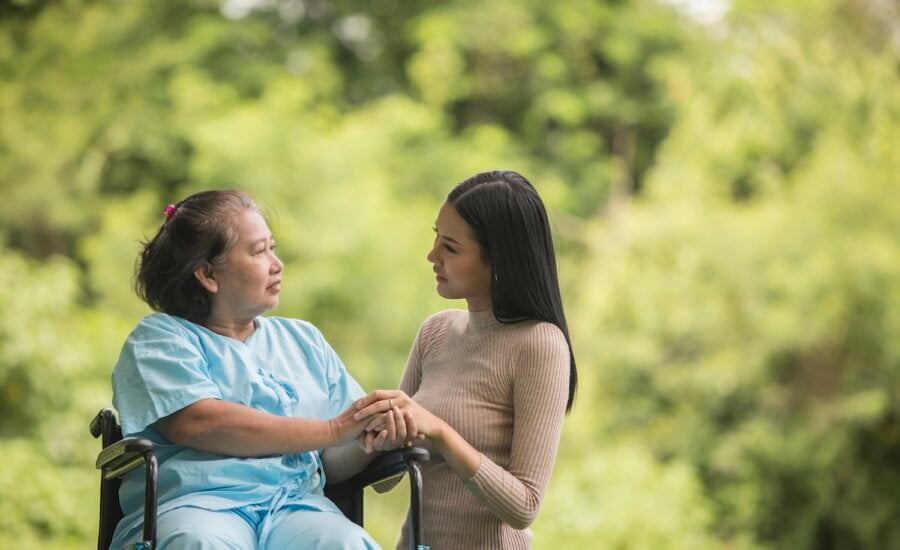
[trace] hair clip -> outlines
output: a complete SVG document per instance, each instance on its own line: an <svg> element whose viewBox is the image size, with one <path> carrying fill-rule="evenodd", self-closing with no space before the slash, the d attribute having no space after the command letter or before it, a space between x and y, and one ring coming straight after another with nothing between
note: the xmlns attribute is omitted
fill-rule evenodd
<svg viewBox="0 0 900 550"><path fill-rule="evenodd" d="M174 214L177 208L178 207L174 204L169 204L165 207L164 212L166 220L166 222L170 220Z"/></svg>

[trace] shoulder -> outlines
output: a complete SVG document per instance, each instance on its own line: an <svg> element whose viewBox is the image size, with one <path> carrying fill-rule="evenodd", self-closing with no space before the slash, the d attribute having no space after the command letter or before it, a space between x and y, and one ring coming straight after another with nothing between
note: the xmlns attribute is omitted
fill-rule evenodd
<svg viewBox="0 0 900 550"><path fill-rule="evenodd" d="M298 319L273 316L269 317L259 316L257 320L259 328L276 339L292 339L306 344L318 346L325 343L325 338L321 331L309 321Z"/></svg>
<svg viewBox="0 0 900 550"><path fill-rule="evenodd" d="M136 368L170 360L186 362L202 359L206 354L206 347L203 342L203 327L181 318L163 313L153 313L140 320L127 337L122 347L116 370L132 367Z"/></svg>
<svg viewBox="0 0 900 550"><path fill-rule="evenodd" d="M443 333L453 328L463 331L467 323L468 315L466 311L455 309L451 309L434 313L423 321L420 330L420 336L431 336Z"/></svg>
<svg viewBox="0 0 900 550"><path fill-rule="evenodd" d="M525 321L511 325L508 329L515 340L520 355L524 358L532 357L543 363L558 363L568 368L570 351L568 342L562 330L552 323L540 321Z"/></svg>
<svg viewBox="0 0 900 550"><path fill-rule="evenodd" d="M180 338L191 339L201 330L199 326L191 322L181 318L164 313L157 312L146 316L140 320L131 332L128 339L140 341L148 339L157 338L165 339L170 338L175 339Z"/></svg>
<svg viewBox="0 0 900 550"><path fill-rule="evenodd" d="M422 322L416 337L416 341L414 345L421 351L439 346L450 334L462 334L465 330L467 319L467 312L460 310L453 309L438 312L431 315Z"/></svg>
<svg viewBox="0 0 900 550"><path fill-rule="evenodd" d="M179 325L176 317L165 313L155 312L144 317L139 321L135 327L135 331L143 330L174 329Z"/></svg>
<svg viewBox="0 0 900 550"><path fill-rule="evenodd" d="M270 330L289 331L303 334L314 335L318 335L322 333L313 324L308 321L299 319L274 316L261 316L256 319L259 326L265 330Z"/></svg>
<svg viewBox="0 0 900 550"><path fill-rule="evenodd" d="M552 323L541 321L523 321L509 326L511 326L514 332L525 340L533 345L545 345L553 347L561 346L567 348L568 346L565 336L561 329Z"/></svg>

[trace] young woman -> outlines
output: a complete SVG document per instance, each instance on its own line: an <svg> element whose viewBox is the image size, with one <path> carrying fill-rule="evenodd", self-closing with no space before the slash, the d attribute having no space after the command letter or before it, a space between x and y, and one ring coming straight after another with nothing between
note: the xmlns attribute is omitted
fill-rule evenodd
<svg viewBox="0 0 900 550"><path fill-rule="evenodd" d="M419 434L423 434L436 459L424 468L424 535L433 550L456 548L529 548L532 535L528 527L536 517L553 467L564 415L571 408L576 386L576 369L560 296L553 246L544 205L532 185L516 171L496 171L478 174L454 187L437 215L434 245L427 257L436 275L437 292L446 299L466 299L469 311L447 310L429 317L418 331L399 390L378 390L358 402L357 419L396 408L412 415ZM368 424L363 443L370 451L383 421L377 419ZM397 548L407 548L406 528Z"/></svg>

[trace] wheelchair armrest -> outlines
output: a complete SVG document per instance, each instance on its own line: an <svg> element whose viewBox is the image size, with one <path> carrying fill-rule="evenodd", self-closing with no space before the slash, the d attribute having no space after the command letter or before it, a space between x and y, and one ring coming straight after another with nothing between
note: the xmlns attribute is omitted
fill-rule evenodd
<svg viewBox="0 0 900 550"><path fill-rule="evenodd" d="M100 470L103 482L101 486L101 508L103 504L104 494L113 493L106 498L112 498L115 503L115 509L119 511L119 504L115 493L118 487L118 478L139 467L145 467L143 542L150 548L156 548L156 536L158 501L158 464L153 444L150 440L140 437L129 437L111 443L102 449L96 461L96 468ZM101 514L101 537L104 532L104 519ZM97 431L92 422L91 431L97 438ZM121 517L120 511L117 517ZM110 531L108 537L112 536Z"/></svg>
<svg viewBox="0 0 900 550"><path fill-rule="evenodd" d="M372 484L398 477L405 473L409 473L410 491L409 524L411 547L415 548L422 544L423 537L422 524L422 478L419 463L431 460L428 450L418 447L406 447L387 452L375 459L366 469L347 480L331 487L326 487L326 495L330 496L349 495L357 495L343 506L339 505L343 513L349 517L353 516L359 525L362 525L362 489Z"/></svg>
<svg viewBox="0 0 900 550"><path fill-rule="evenodd" d="M428 451L420 447L405 447L386 452L374 460L362 471L340 484L345 484L355 487L363 488L402 474L408 472L410 461L423 462L430 461L430 455Z"/></svg>
<svg viewBox="0 0 900 550"><path fill-rule="evenodd" d="M418 469L417 462L423 462L431 460L427 450L419 447L406 447L386 452L375 459L364 470L345 480L335 484L327 485L325 494L334 496L350 494L355 491L359 491L373 484L381 482L393 477L398 477L414 468Z"/></svg>
<svg viewBox="0 0 900 550"><path fill-rule="evenodd" d="M339 483L327 485L325 489L325 495L334 501L343 514L359 525L363 526L363 489L372 484L398 477L405 473L410 475L410 540L421 545L422 535L421 519L422 515L422 483L419 462L430 461L430 456L427 450L417 447L407 447L387 452L376 458L362 471L350 478Z"/></svg>
<svg viewBox="0 0 900 550"><path fill-rule="evenodd" d="M104 414L112 414L111 409L105 409L100 411L92 420L90 424L90 432L94 438L100 437L102 433L103 426L104 420ZM105 411L109 411L108 413Z"/></svg>
<svg viewBox="0 0 900 550"><path fill-rule="evenodd" d="M130 471L145 464L147 456L155 456L153 443L148 439L140 437L128 437L120 440L104 448L99 454L96 461L96 468L102 470L105 479L110 479L121 476Z"/></svg>

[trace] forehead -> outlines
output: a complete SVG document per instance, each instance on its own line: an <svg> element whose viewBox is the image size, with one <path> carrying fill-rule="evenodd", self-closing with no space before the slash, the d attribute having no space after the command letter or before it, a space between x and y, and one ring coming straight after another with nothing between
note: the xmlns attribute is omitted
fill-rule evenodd
<svg viewBox="0 0 900 550"><path fill-rule="evenodd" d="M265 219L255 210L244 208L237 215L237 226L238 240L244 242L250 242L271 237L271 233Z"/></svg>
<svg viewBox="0 0 900 550"><path fill-rule="evenodd" d="M437 229L442 236L450 237L460 242L469 241L473 241L474 239L472 228L458 213L455 207L448 203L444 203L439 211L436 222Z"/></svg>

